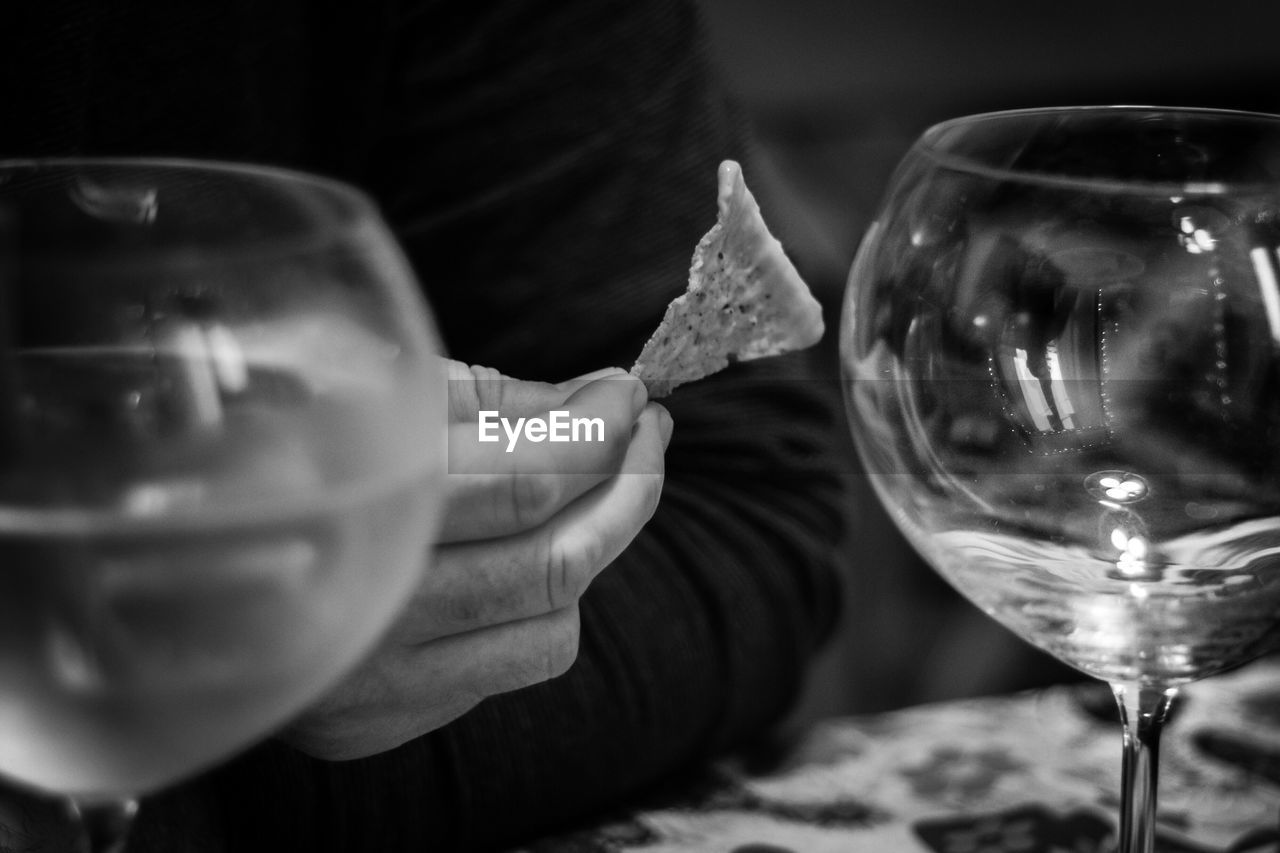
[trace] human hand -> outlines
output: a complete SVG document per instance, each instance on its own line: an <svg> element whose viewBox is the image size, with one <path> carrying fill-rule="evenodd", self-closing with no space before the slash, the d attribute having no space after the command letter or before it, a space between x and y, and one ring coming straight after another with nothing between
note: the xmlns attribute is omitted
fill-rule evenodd
<svg viewBox="0 0 1280 853"><path fill-rule="evenodd" d="M624 549L654 512L662 488L664 451L671 434L671 419L664 408L648 401L643 383L620 370L603 371L558 385L513 380L491 370L449 361L450 400L448 495L442 531L413 599L374 653L350 677L281 733L282 738L304 752L324 759L345 760L382 752L454 720L488 696L551 679L565 672L577 656L579 625L578 601L592 579ZM484 411L497 412L510 423L563 410L575 418L601 419L601 441L513 441L505 430L497 427L498 441L480 442L477 422Z"/></svg>

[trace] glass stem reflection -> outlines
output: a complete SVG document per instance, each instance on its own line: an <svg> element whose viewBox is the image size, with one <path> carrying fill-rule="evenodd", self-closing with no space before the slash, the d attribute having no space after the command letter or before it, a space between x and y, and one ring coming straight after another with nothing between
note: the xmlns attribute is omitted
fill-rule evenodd
<svg viewBox="0 0 1280 853"><path fill-rule="evenodd" d="M85 853L125 853L125 840L138 809L137 800L127 798L118 800L70 800L69 805L70 811L79 824L82 832Z"/></svg>
<svg viewBox="0 0 1280 853"><path fill-rule="evenodd" d="M1159 742L1162 728L1177 693L1176 688L1163 689L1137 685L1113 684L1112 689L1119 707L1123 728L1123 774L1119 853L1153 853L1155 848Z"/></svg>

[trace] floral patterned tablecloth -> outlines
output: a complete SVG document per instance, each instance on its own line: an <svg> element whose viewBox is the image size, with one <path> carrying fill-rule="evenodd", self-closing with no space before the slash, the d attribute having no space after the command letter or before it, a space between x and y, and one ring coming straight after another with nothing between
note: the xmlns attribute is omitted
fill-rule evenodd
<svg viewBox="0 0 1280 853"><path fill-rule="evenodd" d="M1110 691L1100 685L1061 686L1016 696L968 700L824 722L791 742L730 757L661 798L589 828L524 847L518 853L602 853L633 850L648 853L992 853L1100 853L1114 849L1121 743ZM1185 688L1166 730L1161 752L1160 851L1280 852L1280 662L1268 661Z"/></svg>

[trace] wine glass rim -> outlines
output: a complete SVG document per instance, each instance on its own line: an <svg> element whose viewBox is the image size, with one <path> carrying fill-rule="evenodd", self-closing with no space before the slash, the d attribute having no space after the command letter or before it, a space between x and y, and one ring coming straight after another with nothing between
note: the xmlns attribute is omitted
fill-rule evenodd
<svg viewBox="0 0 1280 853"><path fill-rule="evenodd" d="M217 255L226 262L245 261L266 257L302 253L328 243L337 236L359 232L368 216L378 216L378 206L365 191L343 180L289 167L247 161L143 155L139 156L88 156L0 157L0 174L18 170L97 168L116 168L169 170L191 174L223 175L253 180L263 180L281 186L290 185L320 192L337 202L338 213L316 226L278 240L259 241L239 247L219 246ZM159 266L189 262L208 263L207 255L193 260L188 248L146 249L146 257L116 258L105 261L110 267ZM102 265L104 259L95 259L95 265Z"/></svg>
<svg viewBox="0 0 1280 853"><path fill-rule="evenodd" d="M948 131L985 122L1023 118L1080 115L1122 114L1127 113L1214 117L1253 121L1259 124L1274 124L1280 131L1280 115L1266 112L1209 107L1133 104L1085 105L1037 107L990 111L958 116L935 123L922 132L914 147L941 165L959 171L995 178L1049 186L1095 189L1111 192L1133 191L1204 195L1223 195L1229 193L1280 189L1280 182L1189 181L1185 182L1154 181L1066 176L985 164L973 157L940 150L936 141Z"/></svg>

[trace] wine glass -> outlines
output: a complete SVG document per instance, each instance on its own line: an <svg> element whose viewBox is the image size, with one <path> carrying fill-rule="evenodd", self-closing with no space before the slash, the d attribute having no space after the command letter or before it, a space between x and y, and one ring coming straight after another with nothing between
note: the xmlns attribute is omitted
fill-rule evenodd
<svg viewBox="0 0 1280 853"><path fill-rule="evenodd" d="M1100 107L1047 109L989 114L948 121L926 131L901 162L850 271L840 341L847 409L869 476L897 524L932 566L975 604L1024 639L1112 686L1125 724L1120 848L1127 853L1154 849L1158 742L1161 726L1179 686L1244 663L1278 646L1280 592L1280 117L1198 109Z"/></svg>
<svg viewBox="0 0 1280 853"><path fill-rule="evenodd" d="M435 334L406 262L367 197L340 183L275 169L158 159L0 162L0 773L25 786L70 797L94 851L120 850L136 798L207 766L279 726L357 663L384 631L414 586L441 513L446 392Z"/></svg>

